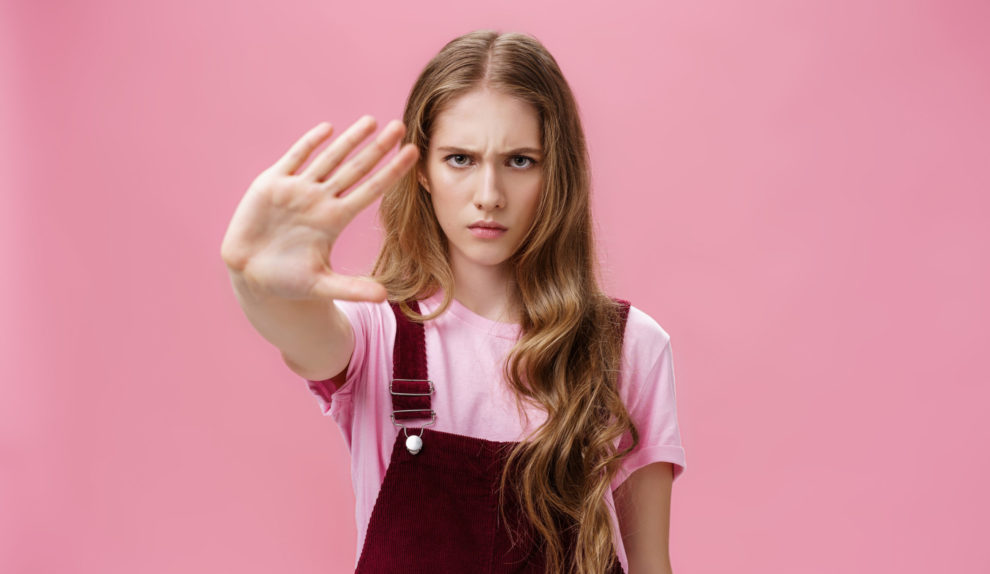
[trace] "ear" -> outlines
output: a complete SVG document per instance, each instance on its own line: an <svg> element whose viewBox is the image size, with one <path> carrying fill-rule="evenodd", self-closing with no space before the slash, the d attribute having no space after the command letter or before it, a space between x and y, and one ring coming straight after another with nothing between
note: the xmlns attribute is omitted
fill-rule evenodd
<svg viewBox="0 0 990 574"><path fill-rule="evenodd" d="M418 180L420 184L429 194L430 192L429 185L427 179L422 170L419 170L417 176L418 174Z"/></svg>

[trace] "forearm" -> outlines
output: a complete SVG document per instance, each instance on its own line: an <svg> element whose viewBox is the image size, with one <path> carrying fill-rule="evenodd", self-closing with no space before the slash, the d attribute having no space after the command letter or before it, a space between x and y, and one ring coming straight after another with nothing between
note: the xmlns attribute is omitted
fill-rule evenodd
<svg viewBox="0 0 990 574"><path fill-rule="evenodd" d="M652 565L646 563L630 562L629 567L629 574L673 574L671 566L669 562L659 562Z"/></svg>
<svg viewBox="0 0 990 574"><path fill-rule="evenodd" d="M228 272L238 301L250 323L262 336L280 350L284 361L292 370L301 376L314 380L322 380L336 375L347 366L353 349L353 333L346 317L331 300L296 300L258 294L253 291L240 273L228 268Z"/></svg>
<svg viewBox="0 0 990 574"><path fill-rule="evenodd" d="M669 557L666 553L661 553L647 548L637 547L627 547L627 558L629 566L629 574L672 574L672 569Z"/></svg>
<svg viewBox="0 0 990 574"><path fill-rule="evenodd" d="M629 574L670 574L672 570L669 553L670 502L674 468L670 462L656 461L636 470L616 489L615 496L618 519L629 566Z"/></svg>

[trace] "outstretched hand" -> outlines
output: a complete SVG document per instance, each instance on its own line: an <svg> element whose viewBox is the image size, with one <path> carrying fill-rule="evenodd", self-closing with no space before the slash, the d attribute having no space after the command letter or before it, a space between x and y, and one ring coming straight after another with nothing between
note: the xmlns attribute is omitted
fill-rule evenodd
<svg viewBox="0 0 990 574"><path fill-rule="evenodd" d="M357 181L370 172L404 135L405 127L399 120L390 121L377 137L352 158L343 163L345 157L374 131L377 122L370 116L364 116L349 127L320 152L306 168L296 173L314 151L333 131L333 127L324 122L311 129L276 162L253 181L236 209L223 240L221 254L231 273L240 274L256 296L274 296L291 299L358 300L383 301L387 294L384 287L374 280L335 273L330 266L330 253L335 240L358 213L372 203L410 169L420 155L414 144L403 145L393 158L359 186L344 195Z"/></svg>

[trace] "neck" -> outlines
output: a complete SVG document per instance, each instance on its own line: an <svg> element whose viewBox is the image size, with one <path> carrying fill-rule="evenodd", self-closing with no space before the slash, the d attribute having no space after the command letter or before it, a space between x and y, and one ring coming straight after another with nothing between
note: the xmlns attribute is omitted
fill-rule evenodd
<svg viewBox="0 0 990 574"><path fill-rule="evenodd" d="M451 265L454 277L454 298L466 308L481 316L494 321L509 323L520 323L519 308L514 298L514 282L509 265L489 266L473 264L451 252Z"/></svg>

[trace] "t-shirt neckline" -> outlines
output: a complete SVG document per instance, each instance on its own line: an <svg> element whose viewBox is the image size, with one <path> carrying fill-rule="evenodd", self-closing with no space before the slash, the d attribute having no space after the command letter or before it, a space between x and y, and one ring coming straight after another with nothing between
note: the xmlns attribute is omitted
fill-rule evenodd
<svg viewBox="0 0 990 574"><path fill-rule="evenodd" d="M502 338L513 340L517 339L521 330L521 325L514 323L508 323L491 320L475 313L454 298L445 312L470 325ZM443 291L439 289L436 293L422 301L430 312L438 307L443 299Z"/></svg>

